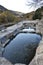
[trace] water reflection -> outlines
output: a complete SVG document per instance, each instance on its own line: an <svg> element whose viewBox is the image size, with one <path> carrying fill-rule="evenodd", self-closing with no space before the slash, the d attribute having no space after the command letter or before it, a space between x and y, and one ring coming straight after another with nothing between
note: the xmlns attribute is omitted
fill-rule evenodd
<svg viewBox="0 0 43 65"><path fill-rule="evenodd" d="M31 33L21 33L17 35L5 48L5 52L4 50L3 56L9 60L10 62L15 63L21 63L28 64L30 62L34 55L39 42L40 42L41 38L40 35L35 34Z"/></svg>

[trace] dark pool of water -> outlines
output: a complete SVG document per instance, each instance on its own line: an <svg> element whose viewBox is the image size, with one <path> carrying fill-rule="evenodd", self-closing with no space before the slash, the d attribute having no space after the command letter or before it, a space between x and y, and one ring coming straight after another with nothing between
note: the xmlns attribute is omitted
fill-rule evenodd
<svg viewBox="0 0 43 65"><path fill-rule="evenodd" d="M41 36L36 34L30 33L21 33L17 35L5 48L5 50L3 54L3 56L11 62L14 63L21 63L28 64L31 60L35 54L35 51L37 47L39 42L40 42L41 38Z"/></svg>

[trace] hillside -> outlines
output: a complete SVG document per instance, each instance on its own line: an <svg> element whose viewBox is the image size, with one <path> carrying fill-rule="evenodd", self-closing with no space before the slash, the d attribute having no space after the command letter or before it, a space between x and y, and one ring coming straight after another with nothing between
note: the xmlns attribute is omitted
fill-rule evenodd
<svg viewBox="0 0 43 65"><path fill-rule="evenodd" d="M2 11L6 11L7 9L1 5L0 6L0 10Z"/></svg>
<svg viewBox="0 0 43 65"><path fill-rule="evenodd" d="M35 12L33 11L29 13L27 13L23 15L24 19L29 20L31 20Z"/></svg>
<svg viewBox="0 0 43 65"><path fill-rule="evenodd" d="M11 23L16 23L20 21L21 21L22 17L24 13L23 13L16 11L9 10L4 7L1 5L0 6L0 24Z"/></svg>
<svg viewBox="0 0 43 65"><path fill-rule="evenodd" d="M0 10L1 12L8 11L9 11L16 16L18 16L18 17L23 15L25 13L23 13L16 11L9 10L3 6L1 4L0 6Z"/></svg>
<svg viewBox="0 0 43 65"><path fill-rule="evenodd" d="M41 19L43 16L43 5L40 9L39 7L36 11L29 12L31 13L26 13L26 14L16 11L9 10L1 5L0 6L0 24L11 23L16 23L22 20L32 20Z"/></svg>
<svg viewBox="0 0 43 65"><path fill-rule="evenodd" d="M43 18L43 5L40 9L39 7L36 11L33 11L29 13L24 14L24 19L28 20L32 20L34 15L35 18L36 17L37 17L36 19L37 19L39 18L37 16L40 16L40 14Z"/></svg>

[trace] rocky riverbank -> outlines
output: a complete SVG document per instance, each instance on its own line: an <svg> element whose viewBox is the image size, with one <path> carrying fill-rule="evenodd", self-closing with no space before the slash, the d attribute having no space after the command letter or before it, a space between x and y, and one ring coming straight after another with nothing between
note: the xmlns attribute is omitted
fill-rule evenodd
<svg viewBox="0 0 43 65"><path fill-rule="evenodd" d="M35 57L33 59L30 63L29 65L43 65L43 37L42 38L42 39L39 44L38 48L37 48ZM13 65L13 64L4 58L2 57L0 57L0 65ZM37 32L41 32L43 36L43 29L42 25L43 26L42 22L43 24L43 20L39 21L41 22L41 25L38 24L37 30L40 30ZM22 64L16 64L19 65L24 65Z"/></svg>
<svg viewBox="0 0 43 65"><path fill-rule="evenodd" d="M43 36L42 39L40 42L38 47L36 51L36 54L33 59L30 63L29 65L43 65ZM0 57L0 65L15 65L13 64L6 59L2 57ZM14 64L17 65L26 65L24 64Z"/></svg>
<svg viewBox="0 0 43 65"><path fill-rule="evenodd" d="M40 41L40 43L39 43L39 47L37 48L37 50L36 50L36 54L33 60L31 61L30 65L35 65L35 64L38 65L37 63L41 63L40 61L42 60L42 63L43 63L43 56L40 55L43 55L43 54L40 53L43 53L43 46L42 46L43 45L43 37L42 40ZM3 57L0 57L0 65L25 65L25 64L13 64ZM40 59L40 56L41 56L41 59ZM39 59L38 61L37 59ZM39 56L39 58L38 57ZM40 64L41 65L41 64ZM43 65L43 64L42 64Z"/></svg>
<svg viewBox="0 0 43 65"><path fill-rule="evenodd" d="M35 57L33 59L29 65L43 65L43 17L40 22L39 20L38 23L36 27L38 28L36 28L38 33L39 31L42 35L42 39L39 44L38 48L37 48Z"/></svg>

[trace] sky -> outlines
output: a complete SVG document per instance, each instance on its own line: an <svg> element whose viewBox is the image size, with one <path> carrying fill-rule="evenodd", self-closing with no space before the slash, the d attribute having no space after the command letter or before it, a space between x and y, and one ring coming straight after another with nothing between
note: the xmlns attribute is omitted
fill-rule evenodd
<svg viewBox="0 0 43 65"><path fill-rule="evenodd" d="M7 8L8 9L15 11L24 12L22 13L27 13L33 11L34 8L30 8L26 5L27 1L28 0L0 0L0 5L1 5ZM30 0L30 1L31 1L32 0Z"/></svg>

